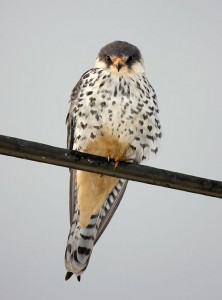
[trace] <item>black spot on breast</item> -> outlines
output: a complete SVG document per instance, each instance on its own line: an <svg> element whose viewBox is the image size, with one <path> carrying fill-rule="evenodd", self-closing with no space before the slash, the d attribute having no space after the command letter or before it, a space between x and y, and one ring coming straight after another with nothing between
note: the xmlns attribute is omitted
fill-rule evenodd
<svg viewBox="0 0 222 300"><path fill-rule="evenodd" d="M93 126L94 128L98 130L102 128L104 126L101 125L99 126Z"/></svg>
<svg viewBox="0 0 222 300"><path fill-rule="evenodd" d="M143 129L140 129L140 133L143 134Z"/></svg>
<svg viewBox="0 0 222 300"><path fill-rule="evenodd" d="M115 105L116 103L116 101L112 101L112 105Z"/></svg>
<svg viewBox="0 0 222 300"><path fill-rule="evenodd" d="M91 75L88 73L82 77L84 78L82 79L85 79L89 77Z"/></svg>
<svg viewBox="0 0 222 300"><path fill-rule="evenodd" d="M93 94L93 91L90 91L85 94L88 96L90 95Z"/></svg>
<svg viewBox="0 0 222 300"><path fill-rule="evenodd" d="M130 144L129 147L130 148L135 151L136 151L136 147Z"/></svg>
<svg viewBox="0 0 222 300"><path fill-rule="evenodd" d="M132 113L130 114L136 114L138 112L133 109L132 108L130 112Z"/></svg>
<svg viewBox="0 0 222 300"><path fill-rule="evenodd" d="M146 136L148 139L153 141L154 143L154 137L150 135L146 135Z"/></svg>
<svg viewBox="0 0 222 300"><path fill-rule="evenodd" d="M96 105L95 104L96 98L92 97L90 97L89 101L90 99L90 104L88 104L92 107Z"/></svg>
<svg viewBox="0 0 222 300"><path fill-rule="evenodd" d="M96 110L92 110L91 108L90 113L93 115L97 113L97 111Z"/></svg>
<svg viewBox="0 0 222 300"><path fill-rule="evenodd" d="M150 125L148 125L147 128L149 131L152 131L152 126Z"/></svg>
<svg viewBox="0 0 222 300"><path fill-rule="evenodd" d="M140 145L144 150L146 147L149 147L149 145L145 143L142 144L141 142Z"/></svg>
<svg viewBox="0 0 222 300"><path fill-rule="evenodd" d="M126 112L124 109L121 114L121 117L122 119L125 114Z"/></svg>
<svg viewBox="0 0 222 300"><path fill-rule="evenodd" d="M152 152L156 154L158 151L158 147L154 148L156 149L151 149L151 153Z"/></svg>
<svg viewBox="0 0 222 300"><path fill-rule="evenodd" d="M101 116L99 114L98 116L98 112L95 117L98 122Z"/></svg>
<svg viewBox="0 0 222 300"><path fill-rule="evenodd" d="M106 82L102 82L99 86L100 89L104 84Z"/></svg>
<svg viewBox="0 0 222 300"><path fill-rule="evenodd" d="M117 87L115 87L114 96L115 98L117 95Z"/></svg>
<svg viewBox="0 0 222 300"><path fill-rule="evenodd" d="M161 133L157 133L155 134L156 138L161 138L162 137L162 133L160 132Z"/></svg>
<svg viewBox="0 0 222 300"><path fill-rule="evenodd" d="M105 107L106 106L106 102L104 101L100 103L101 108L102 107Z"/></svg>
<svg viewBox="0 0 222 300"><path fill-rule="evenodd" d="M91 132L90 138L94 139L94 138L97 136L93 134L93 132Z"/></svg>
<svg viewBox="0 0 222 300"><path fill-rule="evenodd" d="M139 124L142 126L144 123L142 120L139 120Z"/></svg>
<svg viewBox="0 0 222 300"><path fill-rule="evenodd" d="M135 132L133 130L129 129L129 134L133 134Z"/></svg>
<svg viewBox="0 0 222 300"><path fill-rule="evenodd" d="M87 124L85 124L82 122L81 121L80 126L81 126L83 130L87 127Z"/></svg>

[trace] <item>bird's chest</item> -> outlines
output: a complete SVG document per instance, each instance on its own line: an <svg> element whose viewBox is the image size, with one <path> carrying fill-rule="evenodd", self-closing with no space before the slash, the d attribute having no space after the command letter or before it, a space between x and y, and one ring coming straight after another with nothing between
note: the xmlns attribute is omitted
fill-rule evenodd
<svg viewBox="0 0 222 300"><path fill-rule="evenodd" d="M85 92L84 102L80 103L76 118L76 124L77 134L81 132L84 136L90 134L91 137L101 135L108 135L120 137L121 136L129 136L131 131L129 129L133 127L137 127L139 120L145 111L145 107L141 96L135 88L131 87L124 81L123 83L119 82L108 85L105 84L101 87L97 89L93 89Z"/></svg>

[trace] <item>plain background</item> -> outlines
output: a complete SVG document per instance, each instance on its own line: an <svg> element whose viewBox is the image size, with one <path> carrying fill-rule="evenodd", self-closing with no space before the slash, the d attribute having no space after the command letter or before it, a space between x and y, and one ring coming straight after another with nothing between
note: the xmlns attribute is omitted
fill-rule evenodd
<svg viewBox="0 0 222 300"><path fill-rule="evenodd" d="M93 65L99 48L114 40L125 40L138 46L144 57L148 77L157 92L164 135L160 154L157 159L147 162L151 166L213 179L221 180L222 171L222 143L221 139L222 125L221 84L222 56L222 0L144 1L29 1L6 1L0 0L0 104L0 133L2 134L62 147L66 147L66 131L65 120L69 105L69 96L73 87L82 74ZM74 277L65 283L64 253L69 229L68 210L68 169L2 156L0 163L0 299L119 299L184 300L190 299L215 300L222 298L222 201L218 199L131 182L120 206L109 226L95 248L89 265L79 284Z"/></svg>

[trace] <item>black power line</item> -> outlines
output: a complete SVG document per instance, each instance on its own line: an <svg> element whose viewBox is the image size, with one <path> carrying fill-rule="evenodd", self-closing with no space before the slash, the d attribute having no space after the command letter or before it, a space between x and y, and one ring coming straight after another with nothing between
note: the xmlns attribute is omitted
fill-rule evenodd
<svg viewBox="0 0 222 300"><path fill-rule="evenodd" d="M161 169L135 164L120 162L117 168L115 168L115 162L112 160L108 161L107 158L95 156L93 155L51 146L43 144L11 137L0 135L0 154L50 164L69 168L78 169L95 173L103 174L111 176L145 183L195 193L206 195L214 197L222 198L222 182L188 175Z"/></svg>

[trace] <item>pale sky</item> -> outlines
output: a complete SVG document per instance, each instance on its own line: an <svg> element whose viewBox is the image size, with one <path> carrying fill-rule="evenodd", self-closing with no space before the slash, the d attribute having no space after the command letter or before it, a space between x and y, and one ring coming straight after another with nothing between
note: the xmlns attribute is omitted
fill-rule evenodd
<svg viewBox="0 0 222 300"><path fill-rule="evenodd" d="M143 54L148 78L157 92L163 133L161 151L158 157L146 164L156 167L222 181L222 126L221 81L222 59L222 2L218 0L195 0L107 1L27 1L6 1L0 0L0 33L1 38L0 57L0 104L0 134L12 136L60 147L66 147L66 132L65 119L69 106L68 101L72 89L82 74L94 65L96 56L102 46L114 40L124 40L136 45ZM64 281L65 272L64 255L69 229L68 194L69 174L67 169L4 156L0 156L0 299L54 299L99 299L202 300L222 300L222 200L138 183L130 183L121 204L107 229L94 249L89 265L79 284L74 276L68 282Z"/></svg>

